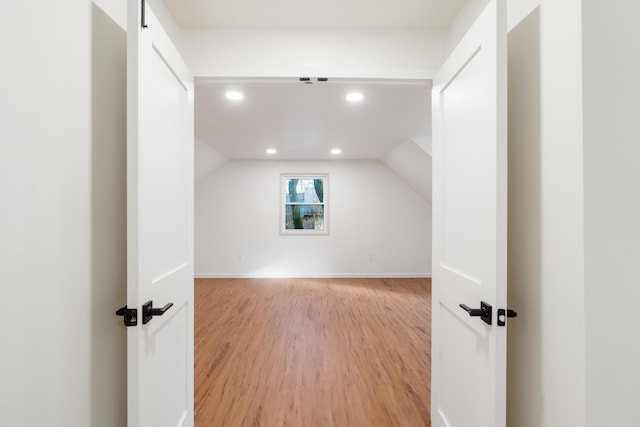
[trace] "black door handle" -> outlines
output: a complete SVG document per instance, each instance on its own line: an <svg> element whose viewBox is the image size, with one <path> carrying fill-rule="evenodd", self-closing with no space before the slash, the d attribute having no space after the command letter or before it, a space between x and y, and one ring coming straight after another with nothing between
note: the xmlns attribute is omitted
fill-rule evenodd
<svg viewBox="0 0 640 427"><path fill-rule="evenodd" d="M470 308L465 304L460 304L461 309L462 308L469 313L469 315L473 317L476 316L481 316L486 315L486 310L482 308L478 309L474 309Z"/></svg>
<svg viewBox="0 0 640 427"><path fill-rule="evenodd" d="M470 315L468 316L476 317L480 317L486 323L490 325L492 324L492 306L483 301L481 303L481 308L477 309L473 309L469 307L465 304L458 305Z"/></svg>
<svg viewBox="0 0 640 427"><path fill-rule="evenodd" d="M160 308L153 308L153 303L151 300L147 302L142 306L143 321L143 325L147 323L151 320L153 316L161 316L169 310L173 305L173 303L167 303L164 307Z"/></svg>

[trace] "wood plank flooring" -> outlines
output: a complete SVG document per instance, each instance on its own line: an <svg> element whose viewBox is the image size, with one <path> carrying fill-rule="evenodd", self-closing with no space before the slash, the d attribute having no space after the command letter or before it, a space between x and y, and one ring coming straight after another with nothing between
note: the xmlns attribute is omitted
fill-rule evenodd
<svg viewBox="0 0 640 427"><path fill-rule="evenodd" d="M195 279L195 421L197 427L284 427L343 427L430 426L430 365L431 279Z"/></svg>

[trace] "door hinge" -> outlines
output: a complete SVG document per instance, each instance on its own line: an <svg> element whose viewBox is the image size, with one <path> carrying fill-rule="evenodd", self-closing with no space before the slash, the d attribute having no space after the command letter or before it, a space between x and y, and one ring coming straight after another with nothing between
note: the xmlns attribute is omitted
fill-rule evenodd
<svg viewBox="0 0 640 427"><path fill-rule="evenodd" d="M137 309L134 308L132 309L125 306L117 310L116 313L117 316L123 316L124 320L124 325L128 327L131 326L137 326Z"/></svg>
<svg viewBox="0 0 640 427"><path fill-rule="evenodd" d="M517 317L518 313L511 309L498 309L497 324L499 326L506 326L506 319L508 318L512 318Z"/></svg>

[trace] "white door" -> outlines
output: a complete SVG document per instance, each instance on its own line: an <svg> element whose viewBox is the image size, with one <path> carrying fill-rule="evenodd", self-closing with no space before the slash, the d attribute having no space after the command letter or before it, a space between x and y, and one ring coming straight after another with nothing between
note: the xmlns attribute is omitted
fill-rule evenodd
<svg viewBox="0 0 640 427"><path fill-rule="evenodd" d="M138 309L137 326L128 328L128 427L193 426L193 143L193 77L150 9L145 10L140 0L128 0L128 40L127 169L128 279L127 306ZM158 313L146 323L142 307L149 300Z"/></svg>
<svg viewBox="0 0 640 427"><path fill-rule="evenodd" d="M434 427L504 427L506 423L506 329L497 325L497 310L505 308L506 300L507 161L506 128L506 15L504 0L492 0L436 75L433 90L433 273L432 422ZM480 318L482 301L492 306L491 325ZM478 310L469 313L461 305Z"/></svg>

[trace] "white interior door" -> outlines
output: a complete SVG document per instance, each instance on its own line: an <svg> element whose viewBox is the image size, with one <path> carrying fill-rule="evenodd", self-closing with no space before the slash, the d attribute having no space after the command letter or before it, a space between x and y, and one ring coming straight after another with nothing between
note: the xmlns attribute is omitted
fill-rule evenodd
<svg viewBox="0 0 640 427"><path fill-rule="evenodd" d="M497 325L497 310L506 304L507 157L506 132L506 13L504 0L492 0L436 75L432 92L433 108L433 292L432 421L434 427L504 427L506 422L506 328ZM481 310L481 300L492 306L491 324L487 324L479 317L473 317L459 305ZM478 316L481 311L470 313Z"/></svg>
<svg viewBox="0 0 640 427"><path fill-rule="evenodd" d="M128 117L127 145L128 281L127 306L138 309L138 326L128 328L128 427L193 426L193 143L193 77L150 9L143 6L140 0L128 0ZM142 305L151 300L156 310L172 303L165 313L155 315L145 325Z"/></svg>

